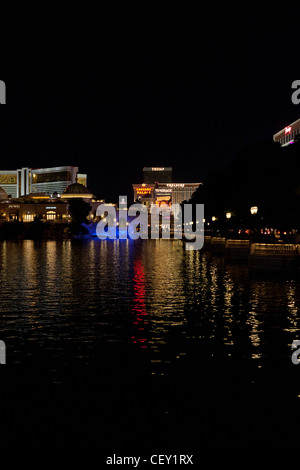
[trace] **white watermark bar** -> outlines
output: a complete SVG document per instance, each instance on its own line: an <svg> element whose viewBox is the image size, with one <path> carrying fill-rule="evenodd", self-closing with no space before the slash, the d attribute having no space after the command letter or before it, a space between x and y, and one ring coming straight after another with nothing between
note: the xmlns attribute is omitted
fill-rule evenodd
<svg viewBox="0 0 300 470"><path fill-rule="evenodd" d="M6 104L6 86L4 81L0 80L0 104Z"/></svg>
<svg viewBox="0 0 300 470"><path fill-rule="evenodd" d="M6 364L6 346L4 341L0 340L0 364Z"/></svg>
<svg viewBox="0 0 300 470"><path fill-rule="evenodd" d="M183 214L180 204L175 204L170 207L164 208L151 204L149 212L145 205L138 203L134 203L128 209L126 196L120 196L118 215L115 206L104 204L99 205L96 212L96 216L100 218L96 228L96 233L99 239L103 240L108 239L125 239L129 238L133 240L150 238L155 239L160 238L160 233L162 239L170 239L172 234L175 239L185 239L185 250L198 250L202 248L204 243L204 204L198 204L195 205L185 204ZM171 231L171 217L173 222Z"/></svg>

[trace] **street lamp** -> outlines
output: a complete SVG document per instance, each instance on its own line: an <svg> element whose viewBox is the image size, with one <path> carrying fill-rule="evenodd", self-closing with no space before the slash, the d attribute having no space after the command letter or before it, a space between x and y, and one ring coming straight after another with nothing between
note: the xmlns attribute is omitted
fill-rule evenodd
<svg viewBox="0 0 300 470"><path fill-rule="evenodd" d="M216 217L214 215L212 218L213 223L215 220L216 222Z"/></svg>
<svg viewBox="0 0 300 470"><path fill-rule="evenodd" d="M258 211L258 207L256 206L252 206L250 209L250 211L252 215L256 215Z"/></svg>
<svg viewBox="0 0 300 470"><path fill-rule="evenodd" d="M226 218L229 219L230 219L232 215L231 212L227 212L226 214Z"/></svg>

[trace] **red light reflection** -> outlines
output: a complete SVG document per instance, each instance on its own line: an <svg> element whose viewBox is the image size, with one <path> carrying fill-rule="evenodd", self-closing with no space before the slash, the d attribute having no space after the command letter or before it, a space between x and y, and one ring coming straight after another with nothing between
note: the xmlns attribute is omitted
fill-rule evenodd
<svg viewBox="0 0 300 470"><path fill-rule="evenodd" d="M143 266L141 260L135 260L133 265L134 271L133 281L134 295L132 310L134 317L133 325L135 325L136 334L131 336L132 342L138 344L139 344L140 348L147 348L146 339L143 335L144 329L144 325L147 324L144 317L147 315L145 303L145 275Z"/></svg>

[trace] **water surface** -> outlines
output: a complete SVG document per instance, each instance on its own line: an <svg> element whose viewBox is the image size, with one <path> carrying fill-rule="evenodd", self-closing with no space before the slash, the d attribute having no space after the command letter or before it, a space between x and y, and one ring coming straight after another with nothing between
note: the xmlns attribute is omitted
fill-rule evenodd
<svg viewBox="0 0 300 470"><path fill-rule="evenodd" d="M172 240L58 241L37 242L29 241L2 242L0 246L0 339L5 341L7 349L7 364L2 372L2 396L8 406L1 418L9 421L7 439L9 443L16 438L28 444L28 432L17 424L16 409L24 421L30 421L32 434L30 445L74 446L74 421L79 424L81 442L87 447L100 441L103 448L127 448L134 443L142 449L175 446L200 452L202 447L252 447L285 445L289 440L285 430L298 414L300 389L299 380L300 369L291 362L291 344L299 336L300 283L298 277L252 276L245 264L226 264L222 256L212 256L206 251L184 251L181 241ZM32 410L24 416L28 403ZM91 431L96 423L98 431ZM196 422L198 431L192 430Z"/></svg>

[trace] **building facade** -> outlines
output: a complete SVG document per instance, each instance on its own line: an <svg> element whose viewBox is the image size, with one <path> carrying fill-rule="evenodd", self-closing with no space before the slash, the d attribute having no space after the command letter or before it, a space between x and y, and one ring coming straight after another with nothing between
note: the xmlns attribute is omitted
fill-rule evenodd
<svg viewBox="0 0 300 470"><path fill-rule="evenodd" d="M184 201L189 201L191 198L193 194L202 183L171 183L166 185L167 189L170 189L172 192L172 204L180 204Z"/></svg>
<svg viewBox="0 0 300 470"><path fill-rule="evenodd" d="M286 146L290 144L293 144L298 135L300 135L300 119L299 119L285 127L275 134L273 136L273 141L275 142L279 142L281 146Z"/></svg>
<svg viewBox="0 0 300 470"><path fill-rule="evenodd" d="M11 222L15 221L24 222L32 222L37 218L43 222L49 222L66 223L70 221L70 217L68 208L71 200L75 198L79 198L90 204L90 212L88 216L88 220L93 220L96 214L97 208L105 200L96 200L87 188L82 184L75 182L68 186L62 195L55 195L49 196L44 192L27 194L18 198L12 198L6 193L4 189L0 187L0 222Z"/></svg>
<svg viewBox="0 0 300 470"><path fill-rule="evenodd" d="M151 204L155 204L156 199L155 195L155 191L156 185L154 184L140 183L142 184L133 184L133 190L134 194L133 199L134 197L134 202L140 203L146 205L148 209L150 209Z"/></svg>
<svg viewBox="0 0 300 470"><path fill-rule="evenodd" d="M152 167L144 169L144 183L139 184L133 184L134 202L138 202L147 206L149 211L152 203L157 206L166 208L176 204L180 205L183 201L187 201L191 199L192 195L202 183L174 183L162 180L172 178L172 168L163 168ZM178 216L178 209L175 209L174 216ZM152 181L152 183L147 183L145 180ZM161 181L155 181L158 177ZM161 171L162 177L159 176Z"/></svg>
<svg viewBox="0 0 300 470"><path fill-rule="evenodd" d="M8 196L2 188L0 188L0 222L8 221L33 222L36 217L40 220L45 222L48 221L62 223L68 221L68 204L58 197L51 197L44 195L35 196L31 195L27 195L19 198L9 198Z"/></svg>
<svg viewBox="0 0 300 470"><path fill-rule="evenodd" d="M86 186L87 182L87 174L78 174L78 167L70 166L59 166L61 167L41 168L34 169L27 167L15 170L0 170L0 186L6 191L7 195L16 198L33 193L45 193L49 196L54 193L61 194L70 184L74 183L77 177L80 183Z"/></svg>
<svg viewBox="0 0 300 470"><path fill-rule="evenodd" d="M14 198L18 197L22 194L27 194L30 192L29 175L29 168L21 168L23 169L11 170L0 170L0 186L4 189L8 196L10 196Z"/></svg>
<svg viewBox="0 0 300 470"><path fill-rule="evenodd" d="M143 182L147 184L164 183L171 183L172 181L172 167L144 167L143 170Z"/></svg>

